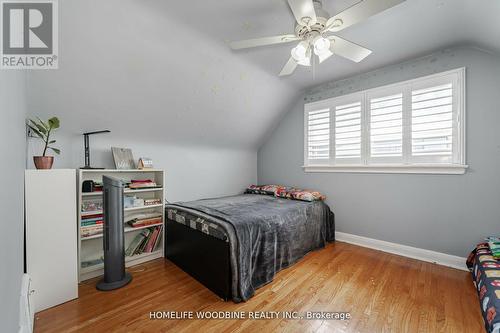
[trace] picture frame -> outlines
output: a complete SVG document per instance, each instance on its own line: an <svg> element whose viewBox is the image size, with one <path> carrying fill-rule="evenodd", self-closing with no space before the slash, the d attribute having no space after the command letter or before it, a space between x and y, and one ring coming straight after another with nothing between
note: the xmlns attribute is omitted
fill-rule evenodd
<svg viewBox="0 0 500 333"><path fill-rule="evenodd" d="M131 169L136 169L135 163L131 149L127 148L111 147L113 148L111 148L115 165L115 168L120 170Z"/></svg>
<svg viewBox="0 0 500 333"><path fill-rule="evenodd" d="M138 165L138 169L153 169L153 162L151 158L143 157L142 156L139 160Z"/></svg>

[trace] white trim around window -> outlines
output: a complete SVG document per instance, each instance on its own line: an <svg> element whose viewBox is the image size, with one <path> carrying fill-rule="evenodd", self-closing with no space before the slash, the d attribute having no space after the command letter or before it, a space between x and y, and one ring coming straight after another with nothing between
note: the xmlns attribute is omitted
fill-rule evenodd
<svg viewBox="0 0 500 333"><path fill-rule="evenodd" d="M468 166L465 162L465 67L445 72L316 102L305 104L304 113L304 171L309 172L395 173L452 174L464 174Z"/></svg>

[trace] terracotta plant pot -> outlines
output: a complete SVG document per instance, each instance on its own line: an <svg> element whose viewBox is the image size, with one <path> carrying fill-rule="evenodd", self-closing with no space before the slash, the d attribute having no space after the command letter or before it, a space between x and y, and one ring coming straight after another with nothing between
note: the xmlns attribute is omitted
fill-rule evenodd
<svg viewBox="0 0 500 333"><path fill-rule="evenodd" d="M35 156L33 157L34 163L37 169L51 169L53 164L54 158L53 156Z"/></svg>

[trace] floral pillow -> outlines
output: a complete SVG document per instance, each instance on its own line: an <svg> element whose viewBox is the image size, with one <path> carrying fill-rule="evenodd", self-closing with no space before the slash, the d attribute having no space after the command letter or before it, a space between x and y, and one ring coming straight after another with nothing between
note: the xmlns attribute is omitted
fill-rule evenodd
<svg viewBox="0 0 500 333"><path fill-rule="evenodd" d="M285 187L277 185L251 185L246 189L245 193L258 194L272 195L276 195L276 192L281 189L284 189Z"/></svg>
<svg viewBox="0 0 500 333"><path fill-rule="evenodd" d="M278 190L275 195L278 197L296 200L306 201L310 202L315 201L325 200L326 196L317 191L313 191L300 189L296 188L284 188Z"/></svg>
<svg viewBox="0 0 500 333"><path fill-rule="evenodd" d="M295 200L308 201L308 202L324 200L327 198L323 195L320 192L300 189L299 188L287 187L279 185L251 185L246 189L245 193L257 194L272 195L277 197Z"/></svg>

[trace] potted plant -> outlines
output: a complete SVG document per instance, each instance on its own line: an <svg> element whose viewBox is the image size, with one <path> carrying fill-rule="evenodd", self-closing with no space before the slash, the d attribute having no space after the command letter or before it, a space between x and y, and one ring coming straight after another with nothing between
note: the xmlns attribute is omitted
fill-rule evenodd
<svg viewBox="0 0 500 333"><path fill-rule="evenodd" d="M54 158L53 156L47 156L47 151L50 150L57 154L60 154L60 150L52 146L56 141L51 139L51 134L60 127L60 120L56 117L49 118L46 122L37 117L36 120L29 119L28 126L36 137L40 138L44 143L44 147L42 156L33 156L34 163L37 169L51 169L53 164Z"/></svg>

